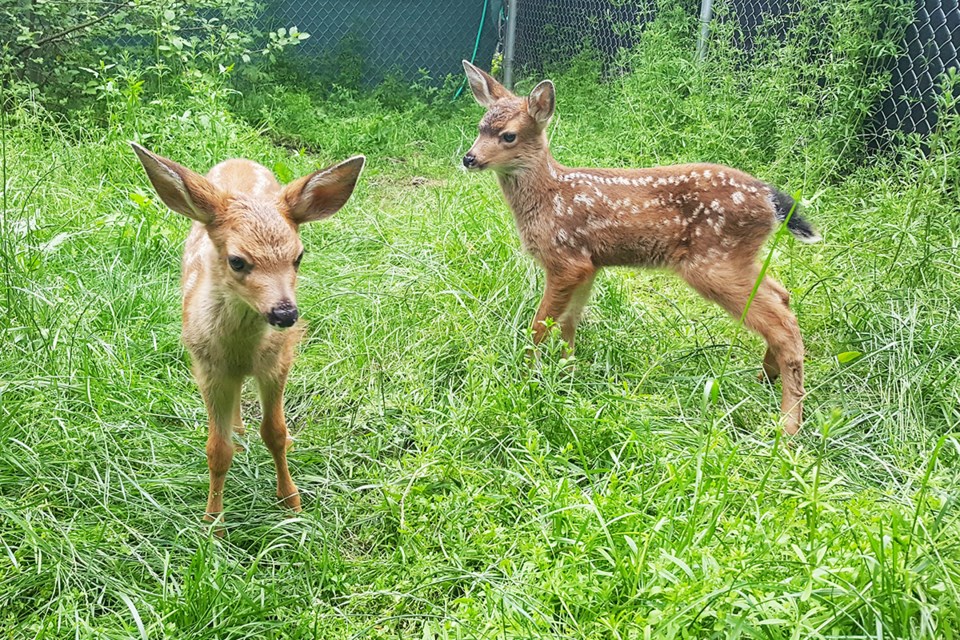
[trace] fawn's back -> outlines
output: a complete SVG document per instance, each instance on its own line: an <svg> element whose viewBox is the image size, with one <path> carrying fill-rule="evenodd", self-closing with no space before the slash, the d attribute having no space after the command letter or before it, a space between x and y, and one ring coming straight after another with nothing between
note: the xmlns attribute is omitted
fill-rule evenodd
<svg viewBox="0 0 960 640"><path fill-rule="evenodd" d="M629 265L678 268L685 263L727 259L730 255L740 253L752 258L775 225L776 219L772 188L741 171L717 165L694 164L631 170L569 169L551 159L545 163L543 170L503 176L501 182L505 195L515 214L519 232L526 248L543 261L568 259L570 253L580 253L597 266Z"/></svg>

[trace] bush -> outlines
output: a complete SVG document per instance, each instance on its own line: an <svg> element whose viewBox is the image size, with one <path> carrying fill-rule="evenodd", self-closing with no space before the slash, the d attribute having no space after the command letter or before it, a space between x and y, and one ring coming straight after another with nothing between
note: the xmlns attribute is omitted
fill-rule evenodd
<svg viewBox="0 0 960 640"><path fill-rule="evenodd" d="M275 62L279 52L309 36L292 28L265 33L256 26L260 5L251 0L225 3L219 0L182 0L160 3L139 3L101 0L60 3L24 3L19 0L0 0L0 69L6 101L29 99L66 112L120 91L127 99L142 93L152 98L183 92L217 97L230 90L230 79L239 68L246 74L262 74L262 65Z"/></svg>

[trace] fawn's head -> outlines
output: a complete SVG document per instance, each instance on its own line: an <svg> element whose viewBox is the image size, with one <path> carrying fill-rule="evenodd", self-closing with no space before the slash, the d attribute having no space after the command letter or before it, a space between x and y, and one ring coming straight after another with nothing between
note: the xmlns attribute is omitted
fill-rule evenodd
<svg viewBox="0 0 960 640"><path fill-rule="evenodd" d="M266 196L227 192L219 188L208 179L170 160L155 154L139 145L131 143L159 197L170 209L202 224L217 254L203 266L212 271L213 281L261 315L271 325L281 328L292 326L298 318L295 294L296 279L304 249L299 237L299 225L331 216L345 204L353 191L365 161L361 155L298 179Z"/></svg>
<svg viewBox="0 0 960 640"><path fill-rule="evenodd" d="M463 65L471 88L477 102L488 110L479 124L479 135L470 150L463 158L465 168L472 170L492 169L500 173L508 174L542 163L542 157L548 146L545 130L555 110L555 91L553 83L546 79L533 89L528 97L517 97L491 76L482 70L464 60Z"/></svg>

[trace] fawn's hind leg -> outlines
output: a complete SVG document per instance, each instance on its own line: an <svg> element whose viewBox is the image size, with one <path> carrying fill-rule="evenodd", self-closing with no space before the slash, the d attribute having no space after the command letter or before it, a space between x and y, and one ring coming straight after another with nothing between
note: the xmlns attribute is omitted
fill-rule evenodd
<svg viewBox="0 0 960 640"><path fill-rule="evenodd" d="M260 430L262 440L270 451L275 463L277 478L277 497L289 508L297 512L302 511L299 492L290 475L287 462L286 451L293 442L289 437L283 410L283 389L286 381L287 371L283 371L275 375L264 375L256 377L263 410L263 419Z"/></svg>
<svg viewBox="0 0 960 640"><path fill-rule="evenodd" d="M768 346L764 356L762 370L758 377L760 382L773 382L780 376L780 369L775 351L772 347ZM784 306L789 310L790 294L782 285L771 277L768 276L764 278L762 286L770 288L781 300Z"/></svg>
<svg viewBox="0 0 960 640"><path fill-rule="evenodd" d="M744 319L745 326L762 335L768 346L764 360L766 373L773 373L771 363L782 377L782 411L784 418L784 431L791 436L798 431L802 420L802 401L805 394L803 384L803 344L797 320L784 302L788 297L782 285L766 277L760 284ZM718 303L737 319L741 318L760 271L755 263L746 264L715 264L706 269L686 270L682 275L702 296Z"/></svg>
<svg viewBox="0 0 960 640"><path fill-rule="evenodd" d="M776 355L773 349L768 345L764 355L762 366L762 370L757 379L761 382L773 383L780 376L780 370Z"/></svg>
<svg viewBox="0 0 960 640"><path fill-rule="evenodd" d="M245 435L246 431L245 426L242 420L241 411L241 394L238 394L236 400L234 408L232 424L234 433L241 436Z"/></svg>
<svg viewBox="0 0 960 640"><path fill-rule="evenodd" d="M243 437L246 433L245 425L242 420L241 411L241 407L242 385L241 386L241 393L238 393L236 400L231 425L232 423L233 434L236 436ZM244 452L245 448L241 440L237 439L234 445L235 452L240 453Z"/></svg>

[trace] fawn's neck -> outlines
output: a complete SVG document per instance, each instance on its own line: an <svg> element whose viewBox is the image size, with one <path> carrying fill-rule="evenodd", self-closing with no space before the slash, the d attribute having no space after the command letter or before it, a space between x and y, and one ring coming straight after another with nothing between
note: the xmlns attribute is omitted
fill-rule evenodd
<svg viewBox="0 0 960 640"><path fill-rule="evenodd" d="M498 180L505 197L513 212L518 225L522 228L528 223L550 211L552 199L559 189L558 177L568 170L555 161L548 148L545 147L537 158L532 158L526 166L510 172L497 174Z"/></svg>

